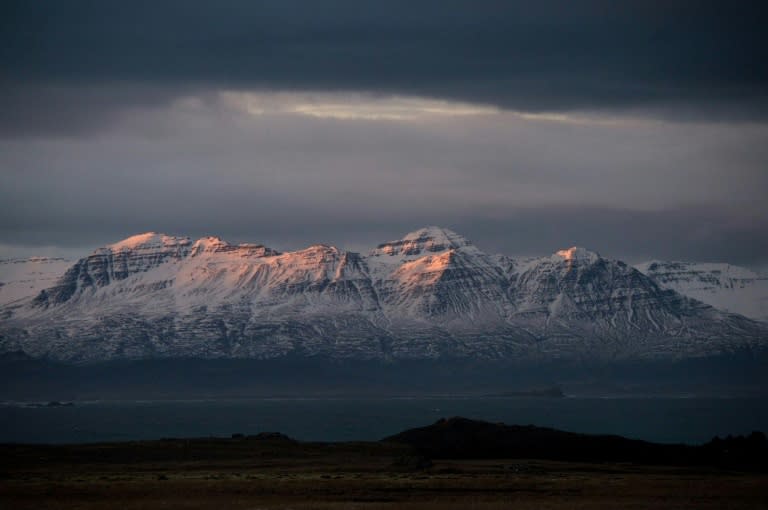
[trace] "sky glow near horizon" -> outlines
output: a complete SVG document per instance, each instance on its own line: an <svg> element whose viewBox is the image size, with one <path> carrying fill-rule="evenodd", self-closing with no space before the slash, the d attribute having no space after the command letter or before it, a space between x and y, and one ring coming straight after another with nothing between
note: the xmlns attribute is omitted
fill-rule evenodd
<svg viewBox="0 0 768 510"><path fill-rule="evenodd" d="M456 117L499 114L498 108L425 98L397 96L383 97L367 94L320 93L310 94L234 91L223 91L218 93L221 102L228 107L256 116L265 115L301 115L318 118L325 118L341 120L412 121L426 120L443 117ZM195 98L190 98L193 104L202 104Z"/></svg>
<svg viewBox="0 0 768 510"><path fill-rule="evenodd" d="M216 94L220 102L226 107L255 116L270 115L304 115L310 117L343 120L402 121L426 121L449 117L504 115L534 122L549 122L578 125L637 126L662 122L648 117L587 112L526 112L501 109L493 106L433 99L427 97L405 96L384 96L362 93L291 93L267 91L221 91ZM192 109L203 107L203 102L198 96L178 99L179 106Z"/></svg>
<svg viewBox="0 0 768 510"><path fill-rule="evenodd" d="M334 0L321 9L297 0L291 4L226 2L219 10L169 1L153 11L123 5L117 18L107 5L8 2L0 13L7 71L0 83L0 167L5 185L0 188L0 257L62 253L70 257L146 230L193 237L217 235L231 242L258 242L286 251L321 242L362 251L428 224L442 225L465 235L486 252L543 256L576 244L631 263L654 258L729 262L755 267L768 267L768 75L761 69L763 10L684 1L662 12L637 1L609 8L599 2L586 2L573 13L567 2L520 3L392 3L387 11Z"/></svg>

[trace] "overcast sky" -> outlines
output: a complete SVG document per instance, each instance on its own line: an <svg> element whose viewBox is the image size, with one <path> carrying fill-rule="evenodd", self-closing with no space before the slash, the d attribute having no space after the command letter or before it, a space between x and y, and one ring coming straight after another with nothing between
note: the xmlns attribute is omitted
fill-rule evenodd
<svg viewBox="0 0 768 510"><path fill-rule="evenodd" d="M321 241L360 251L425 225L438 224L460 232L486 251L532 255L578 244L630 263L652 258L731 262L756 267L768 266L768 19L759 2L647 1L324 1L146 2L74 1L2 2L0 15L0 257L33 254L79 254L139 232L151 230L194 237L211 235L293 249Z"/></svg>

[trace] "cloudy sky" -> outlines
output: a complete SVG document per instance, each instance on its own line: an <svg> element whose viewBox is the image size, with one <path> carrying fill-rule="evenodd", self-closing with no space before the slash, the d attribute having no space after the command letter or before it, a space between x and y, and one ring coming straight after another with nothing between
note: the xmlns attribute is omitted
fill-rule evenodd
<svg viewBox="0 0 768 510"><path fill-rule="evenodd" d="M651 258L725 261L756 267L768 267L768 45L765 34L768 18L758 2L654 1L347 1L331 0L111 2L113 1L3 1L0 15L0 257L37 253L77 254L149 229L192 237L214 234L231 241L263 242L284 250L323 241L359 251L430 223L453 228L490 253L545 254L575 244L633 262Z"/></svg>

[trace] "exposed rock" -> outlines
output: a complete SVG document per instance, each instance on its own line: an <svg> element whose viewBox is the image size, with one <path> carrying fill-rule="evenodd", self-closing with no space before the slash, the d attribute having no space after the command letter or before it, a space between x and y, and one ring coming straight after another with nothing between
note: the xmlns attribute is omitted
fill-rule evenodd
<svg viewBox="0 0 768 510"><path fill-rule="evenodd" d="M716 309L665 287L631 266L576 246L542 258L518 260L485 254L463 237L447 229L428 227L377 247L366 256L322 244L286 254L255 244L232 245L214 236L193 240L153 233L138 235L98 250L73 264L55 284L28 300L0 310L0 352L23 352L34 357L77 362L145 358L274 358L288 355L354 359L386 359L464 358L481 359L631 359L700 357L734 351L764 349L768 341L768 325Z"/></svg>

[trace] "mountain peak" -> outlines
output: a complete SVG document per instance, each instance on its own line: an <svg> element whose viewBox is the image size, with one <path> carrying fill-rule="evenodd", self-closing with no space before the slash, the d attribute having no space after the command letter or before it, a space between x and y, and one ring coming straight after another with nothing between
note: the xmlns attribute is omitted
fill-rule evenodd
<svg viewBox="0 0 768 510"><path fill-rule="evenodd" d="M176 237L154 232L151 231L131 236L116 243L111 244L101 249L116 252L140 249L154 249L189 244L190 240L186 237Z"/></svg>
<svg viewBox="0 0 768 510"><path fill-rule="evenodd" d="M457 233L445 228L434 226L428 226L406 234L402 239L381 244L370 254L376 256L385 255L411 256L442 252L450 250L456 250L469 247L474 248L471 242Z"/></svg>
<svg viewBox="0 0 768 510"><path fill-rule="evenodd" d="M246 243L238 244L232 244L216 236L206 236L195 241L191 248L190 253L192 257L199 256L203 254L234 254L239 257L267 257L279 255L279 251L272 249L261 244Z"/></svg>
<svg viewBox="0 0 768 510"><path fill-rule="evenodd" d="M469 243L464 237L449 229L437 226L426 226L405 235L402 240L411 240L430 239L441 242L452 242Z"/></svg>
<svg viewBox="0 0 768 510"><path fill-rule="evenodd" d="M593 262L600 258L599 254L588 250L582 247L574 246L569 248L557 251L554 255L553 258L565 261L572 262L576 261L581 262Z"/></svg>
<svg viewBox="0 0 768 510"><path fill-rule="evenodd" d="M193 257L201 253L215 252L224 250L231 245L217 236L208 236L199 239L193 243L191 253Z"/></svg>
<svg viewBox="0 0 768 510"><path fill-rule="evenodd" d="M230 244L211 236L196 241L147 231L97 251L57 273L26 264L18 268L2 263L0 302L9 303L0 309L0 353L21 350L33 357L78 362L147 357L271 359L292 356L332 359L388 360L403 359L589 359L602 360L698 357L746 349L768 349L768 325L716 309L665 287L679 285L708 299L714 289L720 295L730 291L741 301L760 304L762 280L749 282L724 276L726 267L707 265L679 269L652 278L619 261L606 260L583 248L573 247L519 264L486 255L455 232L439 227L426 227L377 248L370 258L321 244L279 255L263 246ZM29 276L43 273L53 276L30 291ZM730 311L746 310L728 305Z"/></svg>

